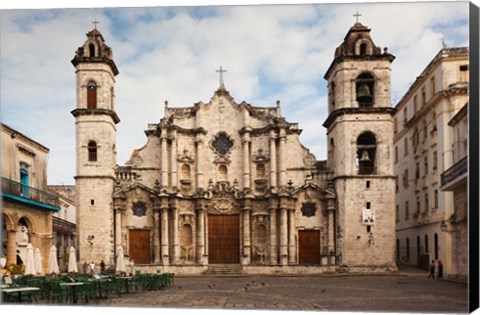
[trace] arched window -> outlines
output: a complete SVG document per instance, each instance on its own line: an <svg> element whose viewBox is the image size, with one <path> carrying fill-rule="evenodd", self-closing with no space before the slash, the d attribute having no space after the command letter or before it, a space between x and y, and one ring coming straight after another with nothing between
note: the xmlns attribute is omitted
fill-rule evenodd
<svg viewBox="0 0 480 315"><path fill-rule="evenodd" d="M97 85L94 81L90 81L87 85L87 109L96 109L97 107Z"/></svg>
<svg viewBox="0 0 480 315"><path fill-rule="evenodd" d="M95 57L95 48L94 44L90 43L92 44L89 44L89 56L91 57Z"/></svg>
<svg viewBox="0 0 480 315"><path fill-rule="evenodd" d="M361 56L366 55L367 51L367 44L365 43L361 43L360 46L360 54Z"/></svg>
<svg viewBox="0 0 480 315"><path fill-rule="evenodd" d="M434 235L434 256L436 260L439 258L439 254L438 239L438 235L436 232Z"/></svg>
<svg viewBox="0 0 480 315"><path fill-rule="evenodd" d="M361 175L371 174L375 173L375 168L376 146L376 139L372 132L363 132L357 139L357 156L358 174Z"/></svg>
<svg viewBox="0 0 480 315"><path fill-rule="evenodd" d="M410 244L408 236L406 239L406 259L409 260L410 260Z"/></svg>
<svg viewBox="0 0 480 315"><path fill-rule="evenodd" d="M372 107L374 103L374 85L375 81L373 76L369 73L362 73L357 77L356 82L356 100L360 107Z"/></svg>
<svg viewBox="0 0 480 315"><path fill-rule="evenodd" d="M425 234L425 253L428 253L429 251L428 236L429 235Z"/></svg>
<svg viewBox="0 0 480 315"><path fill-rule="evenodd" d="M97 143L94 141L89 141L88 144L88 161L97 161Z"/></svg>
<svg viewBox="0 0 480 315"><path fill-rule="evenodd" d="M396 252L397 260L400 260L400 241L397 237L396 244Z"/></svg>

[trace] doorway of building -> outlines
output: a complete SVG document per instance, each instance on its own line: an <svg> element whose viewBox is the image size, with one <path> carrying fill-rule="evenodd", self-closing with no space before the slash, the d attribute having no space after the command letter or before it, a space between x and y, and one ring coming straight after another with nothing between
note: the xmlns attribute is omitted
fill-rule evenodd
<svg viewBox="0 0 480 315"><path fill-rule="evenodd" d="M209 264L236 264L240 263L239 255L240 257L239 218L239 214L234 215L208 215L208 246Z"/></svg>
<svg viewBox="0 0 480 315"><path fill-rule="evenodd" d="M135 262L135 264L150 264L150 230L129 230L129 252L130 256Z"/></svg>
<svg viewBox="0 0 480 315"><path fill-rule="evenodd" d="M298 233L299 261L299 265L318 265L320 262L320 231L316 230L299 230Z"/></svg>

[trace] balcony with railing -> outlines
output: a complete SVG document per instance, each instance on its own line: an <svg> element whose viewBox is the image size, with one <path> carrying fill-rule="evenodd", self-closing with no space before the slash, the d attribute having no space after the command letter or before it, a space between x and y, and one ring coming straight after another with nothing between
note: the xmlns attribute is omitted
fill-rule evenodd
<svg viewBox="0 0 480 315"><path fill-rule="evenodd" d="M441 174L441 190L452 190L456 188L462 184L466 183L467 179L468 171L468 161L467 156L460 160L451 167Z"/></svg>
<svg viewBox="0 0 480 315"><path fill-rule="evenodd" d="M3 199L46 210L55 211L60 211L60 204L58 196L54 195L42 190L25 185L7 178L1 177L1 194Z"/></svg>

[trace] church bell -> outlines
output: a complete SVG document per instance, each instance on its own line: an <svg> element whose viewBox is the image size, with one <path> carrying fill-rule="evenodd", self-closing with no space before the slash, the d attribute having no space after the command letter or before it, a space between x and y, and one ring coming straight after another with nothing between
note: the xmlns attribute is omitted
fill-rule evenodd
<svg viewBox="0 0 480 315"><path fill-rule="evenodd" d="M358 89L357 96L357 101L362 102L370 102L372 99L372 97L369 86L366 84L361 84Z"/></svg>
<svg viewBox="0 0 480 315"><path fill-rule="evenodd" d="M363 150L362 153L360 160L362 162L364 162L371 161L367 150Z"/></svg>

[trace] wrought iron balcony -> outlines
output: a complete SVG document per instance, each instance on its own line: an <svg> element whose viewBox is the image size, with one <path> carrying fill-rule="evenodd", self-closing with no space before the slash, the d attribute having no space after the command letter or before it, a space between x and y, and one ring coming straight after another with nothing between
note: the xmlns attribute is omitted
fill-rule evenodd
<svg viewBox="0 0 480 315"><path fill-rule="evenodd" d="M54 211L60 211L60 204L58 196L54 195L42 190L25 185L7 178L1 177L1 193L2 197L18 202Z"/></svg>
<svg viewBox="0 0 480 315"><path fill-rule="evenodd" d="M462 180L459 179L466 179L468 172L468 162L467 157L465 157L459 161L447 170L441 174L441 186L443 190L452 188L456 188L451 184L458 183Z"/></svg>

